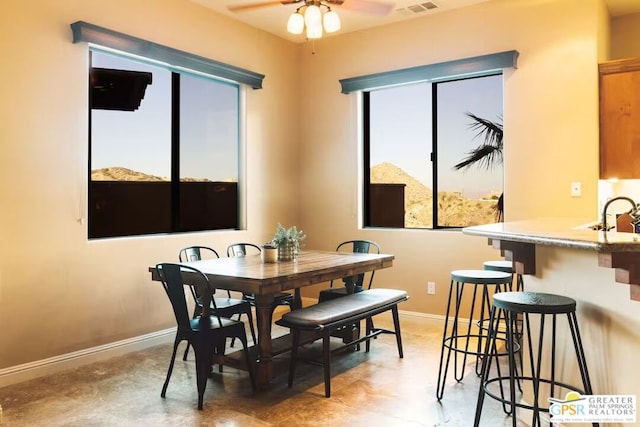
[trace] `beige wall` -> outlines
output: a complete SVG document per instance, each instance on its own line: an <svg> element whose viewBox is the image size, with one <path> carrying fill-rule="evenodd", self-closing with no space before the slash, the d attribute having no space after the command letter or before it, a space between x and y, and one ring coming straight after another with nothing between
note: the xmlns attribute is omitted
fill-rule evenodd
<svg viewBox="0 0 640 427"><path fill-rule="evenodd" d="M174 258L179 247L199 243L221 248L236 240L266 241L277 222L296 224L308 233L308 248L333 249L339 240L368 237L381 243L383 251L397 255L394 267L377 273L376 285L407 289L412 297L403 309L442 315L451 269L480 267L483 260L499 257L481 238L463 236L459 231L359 230L359 163L357 95L341 95L338 79L514 49L520 52L518 69L505 72L505 171L506 215L508 220L544 216L595 216L598 155L597 63L602 54L603 5L600 0L517 1L502 0L380 28L323 39L315 43L315 56L309 43L298 46L238 23L185 0L67 0L12 0L2 5L0 52L10 60L0 71L2 88L0 136L0 325L7 325L0 335L0 369L171 327L173 322L164 295L146 272L148 265ZM71 44L70 22L81 20L265 74L264 89L247 93L248 230L91 241L86 236L87 100L87 46ZM570 198L571 181L582 181L583 197ZM437 282L437 295L426 296L426 281Z"/></svg>
<svg viewBox="0 0 640 427"><path fill-rule="evenodd" d="M298 143L297 74L290 71L296 67L298 54L295 45L222 16L186 0L65 0L19 0L2 2L0 50L4 59L0 72L2 98L0 102L0 203L0 369L168 328L174 324L173 316L159 283L150 281L147 267L160 261L175 260L180 247L200 243L224 250L227 244L237 240L266 241L272 234L278 221L295 222L299 207L294 196L300 191L297 179ZM70 23L80 20L265 74L264 90L247 90L247 185L249 190L247 232L216 232L87 241L86 218L88 147L87 93L88 55L87 44L72 44Z"/></svg>
<svg viewBox="0 0 640 427"><path fill-rule="evenodd" d="M485 239L463 236L458 231L392 230L358 230L359 207L358 200L359 157L357 111L357 94L345 95L340 93L339 79L515 49L520 52L517 70L507 70L504 75L505 185L506 220L546 216L584 216L596 218L596 202L598 171L598 77L599 31L605 9L600 1L566 0L549 2L498 0L471 7L387 26L325 39L315 43L315 54L311 54L312 46L304 45L302 54L303 98L313 101L302 105L303 140L302 159L302 224L308 231L311 245L325 247L350 237L364 237L379 241L383 250L396 256L395 267L376 276L376 284L408 289L411 297L403 309L443 315L450 270L481 267L484 260L497 258L499 254L488 246ZM571 181L582 181L583 197L570 197ZM426 296L427 281L436 281L436 296Z"/></svg>

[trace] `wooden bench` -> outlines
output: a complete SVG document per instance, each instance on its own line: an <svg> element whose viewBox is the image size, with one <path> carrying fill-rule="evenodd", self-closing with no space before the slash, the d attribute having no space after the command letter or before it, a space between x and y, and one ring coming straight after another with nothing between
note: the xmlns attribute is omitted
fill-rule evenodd
<svg viewBox="0 0 640 427"><path fill-rule="evenodd" d="M366 351L369 352L370 340L380 334L395 334L398 348L399 357L403 359L403 353L397 304L408 299L406 291L391 289L371 289L330 300L286 313L276 324L292 329L292 345L288 384L290 389L292 385L300 340L301 331L317 331L323 342L323 352L322 363L324 371L325 396L330 398L330 371L331 353L345 349L366 340ZM357 323L366 318L366 331L365 335L332 350L330 348L330 334L341 327ZM388 330L380 328L374 328L371 316L384 312L391 309L394 325L394 330Z"/></svg>

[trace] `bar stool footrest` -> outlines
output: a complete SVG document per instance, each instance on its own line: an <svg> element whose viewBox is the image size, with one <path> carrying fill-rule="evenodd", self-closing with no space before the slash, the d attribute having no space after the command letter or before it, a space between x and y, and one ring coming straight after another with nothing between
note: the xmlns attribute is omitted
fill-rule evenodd
<svg viewBox="0 0 640 427"><path fill-rule="evenodd" d="M476 334L464 335L455 335L447 337L443 341L443 346L455 352L482 357L484 356L484 348L485 344L482 344L482 348L478 351L461 348L458 348L471 338L475 338L485 340L489 338L485 335ZM505 346L505 350L500 352L492 353L492 355L503 356L509 356L507 344L508 344L507 338L495 337L495 340L499 342L503 342ZM520 348L520 344L516 342L513 342L514 348L514 352L519 352ZM457 346L451 342L457 339L463 343Z"/></svg>
<svg viewBox="0 0 640 427"><path fill-rule="evenodd" d="M489 329L488 324L490 320L488 317L487 319L479 320L475 322L476 326L483 331L488 331ZM496 334L502 335L506 335L506 325L501 324L496 332ZM522 326L523 322L521 318L516 321L517 330L519 331L522 330ZM519 332L518 333L514 333L514 335L521 335ZM504 319L502 319L501 322L502 323Z"/></svg>
<svg viewBox="0 0 640 427"><path fill-rule="evenodd" d="M509 406L513 405L509 399L496 395L495 393L488 388L491 383L506 381L506 387L509 387L510 377L508 376L502 376L500 377L494 377L486 381L482 386L485 394L498 401ZM582 395L586 393L582 390L574 386L562 382L554 381L554 385L556 389L563 389L577 392ZM532 382L536 381L535 377L527 376L514 376L514 384L525 381ZM532 411L536 408L530 405L516 402L514 406ZM536 380L541 383L552 384L551 380L547 379L540 379ZM538 407L539 411L548 413L550 409L542 407ZM560 393L556 393L556 395L561 395Z"/></svg>

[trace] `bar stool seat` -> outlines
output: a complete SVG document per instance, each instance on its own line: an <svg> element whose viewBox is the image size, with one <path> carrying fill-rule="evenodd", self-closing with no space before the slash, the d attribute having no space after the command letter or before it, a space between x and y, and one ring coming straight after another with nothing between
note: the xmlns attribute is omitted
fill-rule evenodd
<svg viewBox="0 0 640 427"><path fill-rule="evenodd" d="M484 344L488 336L488 329L477 326L484 323L489 314L491 305L491 295L508 289L512 282L512 274L497 271L483 270L456 270L451 272L451 279L442 342L436 395L439 401L443 395L451 356L453 352L454 376L459 383L463 378L468 355L476 356L476 374L480 375ZM466 317L461 312L461 308L465 294L464 289L468 289L465 295L471 294L470 308ZM467 327L460 327L460 323L468 323ZM478 323L472 320L479 314ZM477 340L477 344L471 344L472 340ZM460 362L458 354L463 355ZM452 323L449 329L450 318Z"/></svg>
<svg viewBox="0 0 640 427"><path fill-rule="evenodd" d="M517 426L517 407L533 411L533 425L541 425L540 412L549 412L549 408L541 407L540 384L549 384L549 398L559 397L556 389L563 389L577 392L581 394L593 394L576 317L576 301L571 298L553 294L533 292L504 292L494 295L490 318L489 337L486 343L477 405L474 425L479 426L485 394L492 397L510 408L513 426ZM491 365L499 354L496 350L496 327L502 316L506 316L507 334L507 342L512 342L517 332L516 326L519 313L523 319L523 329L519 331L525 340L529 355L524 360L528 360L531 375L518 374L515 358L516 348L508 345L509 375L490 378ZM583 389L557 380L555 363L557 315L566 315L581 377ZM525 382L532 384L533 400L531 405L516 400L516 382ZM539 318L538 341L532 341L531 317ZM546 316L551 316L551 342L545 342L544 336ZM496 382L500 388L500 397L489 387ZM509 384L509 398L504 397L504 382ZM542 373L543 363L546 370Z"/></svg>
<svg viewBox="0 0 640 427"><path fill-rule="evenodd" d="M516 273L513 268L513 262L504 260L493 260L489 261L484 261L483 266L484 270L498 271L510 273L514 275L516 279L511 283L516 285L515 289L511 288L510 287L509 291L524 291L524 283L522 274Z"/></svg>

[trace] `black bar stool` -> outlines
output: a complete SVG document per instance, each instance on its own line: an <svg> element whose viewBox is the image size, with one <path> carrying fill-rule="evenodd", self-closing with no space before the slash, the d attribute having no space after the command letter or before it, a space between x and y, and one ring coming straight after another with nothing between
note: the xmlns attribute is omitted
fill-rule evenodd
<svg viewBox="0 0 640 427"><path fill-rule="evenodd" d="M522 274L516 273L513 268L513 262L504 260L491 260L483 263L483 267L485 270L498 271L509 273L513 275L512 284L508 291L524 291L524 283ZM521 345L521 335L520 333L522 321L521 315L519 315L518 320L515 325L515 338L519 345ZM506 335L506 329L501 329L496 333ZM523 362L521 357L519 357L520 365L520 372L522 372ZM522 391L520 382L518 382L518 387L520 391ZM482 325L483 329L489 325ZM515 283L515 290L513 287Z"/></svg>
<svg viewBox="0 0 640 427"><path fill-rule="evenodd" d="M483 365L474 425L479 426L485 394L510 406L513 426L517 425L517 408L533 410L533 426L541 425L540 412L549 412L549 408L542 408L539 401L541 383L550 385L550 398L556 397L556 388L575 391L581 394L593 394L590 381L576 317L576 300L567 297L551 294L531 292L504 292L494 295L490 318L489 338L486 342ZM501 320L501 316L506 316L507 334L507 342L513 342L517 330L515 326L517 322L518 314L522 314L524 328L520 330L528 347L528 361L531 372L531 376L519 375L516 368L515 356L516 346L508 346L509 364L509 375L489 378L490 369L496 355L496 328ZM557 315L566 314L584 390L557 380L555 363ZM515 385L516 381L531 382L533 391L533 405L516 402L516 394ZM543 345L546 315L551 315L551 330L552 334L550 351ZM539 315L539 326L538 342L532 342L530 314ZM543 355L550 355L550 378L544 378L542 372ZM503 382L509 382L509 399L504 399ZM499 397L489 386L498 382L501 392Z"/></svg>
<svg viewBox="0 0 640 427"><path fill-rule="evenodd" d="M512 282L512 287L507 290L512 291L524 291L524 283L522 275L523 274L515 273L513 269L513 265L512 261L500 260L494 260L490 261L483 262L483 267L485 270L498 271L514 274L514 279ZM515 284L515 289L513 289L513 284Z"/></svg>
<svg viewBox="0 0 640 427"><path fill-rule="evenodd" d="M490 296L496 293L508 289L512 282L512 275L508 273L486 270L457 270L452 272L443 335L436 393L438 401L442 399L444 391L451 353L454 352L454 378L459 382L463 379L467 357L469 355L476 356L476 374L481 375L481 361L483 354L483 342L488 336L488 328L481 328L490 312L491 304ZM469 312L466 318L461 317L460 310L465 288L473 288ZM464 331L464 327L459 328L460 320L469 324ZM475 347L470 348L472 339L478 339ZM479 319L477 323L473 322L474 316L479 313ZM449 331L449 318L453 314L451 329ZM461 363L459 363L458 353L463 354ZM472 330L474 324L477 328L477 332ZM479 295L480 302L475 301Z"/></svg>

